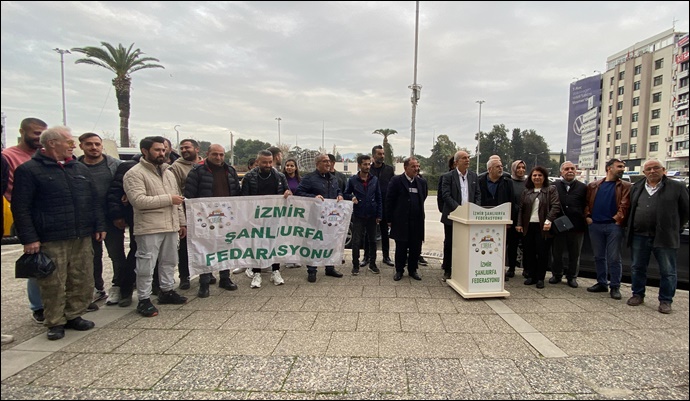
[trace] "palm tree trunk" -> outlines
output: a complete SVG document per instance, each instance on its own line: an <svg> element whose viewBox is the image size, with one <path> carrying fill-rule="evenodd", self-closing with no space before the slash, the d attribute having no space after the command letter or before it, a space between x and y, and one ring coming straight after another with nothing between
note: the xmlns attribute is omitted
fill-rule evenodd
<svg viewBox="0 0 690 401"><path fill-rule="evenodd" d="M118 103L120 122L120 147L130 147L130 142L128 126L130 114L130 92L131 80L126 77L122 78L118 77L112 80L115 87L116 96Z"/></svg>

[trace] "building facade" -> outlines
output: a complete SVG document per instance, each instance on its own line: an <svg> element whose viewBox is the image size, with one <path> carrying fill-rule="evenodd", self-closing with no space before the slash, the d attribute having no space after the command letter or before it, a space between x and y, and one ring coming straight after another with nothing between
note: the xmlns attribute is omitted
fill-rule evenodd
<svg viewBox="0 0 690 401"><path fill-rule="evenodd" d="M678 33L671 29L636 44L607 58L607 70L602 75L602 93L597 157L595 171L596 176L604 174L606 161L614 157L623 160L630 171L640 171L643 162L650 158L656 158L670 170L680 171L684 176L688 173L688 33Z"/></svg>

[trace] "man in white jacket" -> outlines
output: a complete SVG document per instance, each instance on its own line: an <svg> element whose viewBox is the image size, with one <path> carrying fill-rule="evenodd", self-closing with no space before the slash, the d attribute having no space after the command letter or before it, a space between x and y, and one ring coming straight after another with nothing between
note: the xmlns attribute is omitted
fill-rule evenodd
<svg viewBox="0 0 690 401"><path fill-rule="evenodd" d="M175 270L178 263L178 255L177 251L179 238L186 236L186 224L183 206L184 197L180 195L179 188L174 176L165 162L165 138L157 136L144 138L139 145L142 155L140 162L126 173L123 179L123 184L126 195L134 210L134 233L137 240L136 265L137 273L136 284L139 301L136 311L147 318L158 315L158 310L150 301L154 268L160 257L159 269L160 289L158 304L184 304L188 300L173 291Z"/></svg>

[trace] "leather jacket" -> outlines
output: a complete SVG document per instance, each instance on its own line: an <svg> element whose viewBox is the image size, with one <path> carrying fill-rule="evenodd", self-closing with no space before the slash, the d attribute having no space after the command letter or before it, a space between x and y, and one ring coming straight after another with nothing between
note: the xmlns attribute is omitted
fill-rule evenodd
<svg viewBox="0 0 690 401"><path fill-rule="evenodd" d="M618 211L613 217L617 225L625 226L629 215L630 205L630 195L632 184L628 182L618 179L615 186L616 202L618 206ZM591 182L587 185L587 201L585 209L585 217L591 217L597 192L602 183L605 181L605 177L599 180Z"/></svg>

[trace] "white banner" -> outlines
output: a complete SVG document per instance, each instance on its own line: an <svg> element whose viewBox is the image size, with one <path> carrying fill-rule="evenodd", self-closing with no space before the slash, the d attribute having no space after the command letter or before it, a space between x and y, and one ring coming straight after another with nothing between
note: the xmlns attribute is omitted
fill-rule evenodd
<svg viewBox="0 0 690 401"><path fill-rule="evenodd" d="M186 199L188 256L190 275L205 273L237 267L267 267L274 263L299 263L305 265L319 266L340 264L353 207L352 202L291 196L286 199L281 195Z"/></svg>

